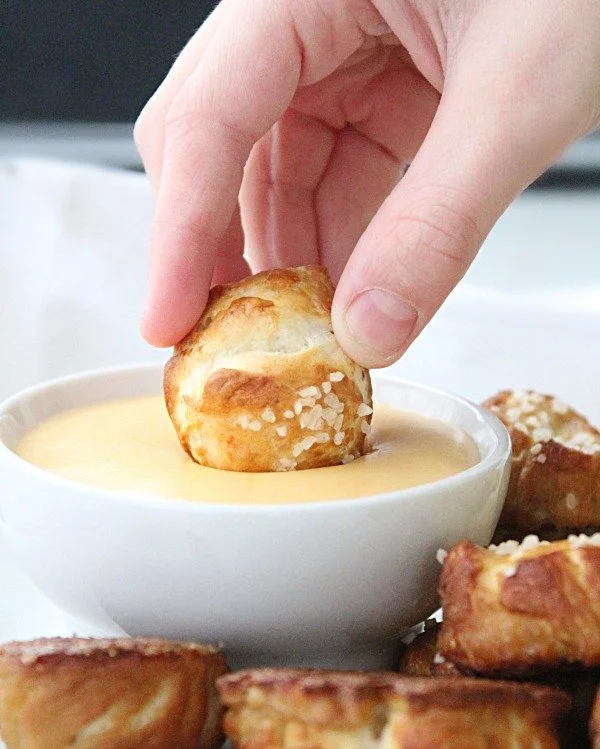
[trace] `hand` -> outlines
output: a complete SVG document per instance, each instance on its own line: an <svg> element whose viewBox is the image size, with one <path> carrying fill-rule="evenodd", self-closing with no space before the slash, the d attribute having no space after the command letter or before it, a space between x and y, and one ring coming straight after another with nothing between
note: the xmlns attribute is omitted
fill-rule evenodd
<svg viewBox="0 0 600 749"><path fill-rule="evenodd" d="M134 136L157 198L152 234L148 303L142 325L143 336L156 345L171 345L186 334L200 316L211 284L232 281L249 273L243 248L254 272L268 267L326 263L337 286L332 313L335 333L348 354L365 366L385 366L398 358L424 327L469 266L488 232L509 203L573 141L600 124L600 3L596 0L394 0L223 0L185 49L139 118Z"/></svg>

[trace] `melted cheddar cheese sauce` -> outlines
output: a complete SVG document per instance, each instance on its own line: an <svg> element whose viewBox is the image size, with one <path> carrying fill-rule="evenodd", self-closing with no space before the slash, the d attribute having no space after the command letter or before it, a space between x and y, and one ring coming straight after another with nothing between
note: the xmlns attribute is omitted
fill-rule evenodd
<svg viewBox="0 0 600 749"><path fill-rule="evenodd" d="M475 464L479 458L477 447L461 430L432 419L379 404L375 406L368 454L346 465L282 473L245 473L224 471L198 465L182 449L165 408L162 395L107 402L61 413L40 424L23 438L16 451L21 457L40 468L72 481L133 495L222 504L291 504L361 497L425 484L460 472Z"/></svg>

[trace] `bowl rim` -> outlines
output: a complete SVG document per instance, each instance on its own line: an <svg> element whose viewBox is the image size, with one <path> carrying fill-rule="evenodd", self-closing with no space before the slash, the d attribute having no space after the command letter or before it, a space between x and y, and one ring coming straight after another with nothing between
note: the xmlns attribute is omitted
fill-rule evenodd
<svg viewBox="0 0 600 749"><path fill-rule="evenodd" d="M24 472L33 478L69 492L79 491L87 497L130 507L141 506L146 508L176 512L239 514L291 515L314 512L344 511L352 507L358 509L367 505L396 503L435 494L442 489L459 491L461 486L507 462L512 453L510 437L503 423L490 411L460 395L432 386L408 380L371 370L371 376L378 382L394 386L405 386L448 399L473 411L494 439L488 455L463 471L422 485L357 497L294 503L275 503L253 504L219 503L129 494L115 489L106 489L65 478L32 464L10 449L4 439L0 436L0 467L4 463L16 472ZM12 408L51 387L68 387L70 383L95 378L150 372L160 373L164 364L153 362L90 369L46 380L21 390L0 402L0 420Z"/></svg>

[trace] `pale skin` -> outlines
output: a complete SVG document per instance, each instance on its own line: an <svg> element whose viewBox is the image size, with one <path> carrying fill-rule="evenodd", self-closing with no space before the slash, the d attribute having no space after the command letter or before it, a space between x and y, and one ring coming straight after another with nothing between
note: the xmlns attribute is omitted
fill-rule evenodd
<svg viewBox="0 0 600 749"><path fill-rule="evenodd" d="M362 365L381 368L397 360L425 326L465 272L493 225L512 200L553 162L570 143L600 125L600 2L593 0L224 0L189 42L136 122L135 139L156 197L147 304L142 323L143 336L157 346L173 345L191 329L205 306L209 288L269 267L324 263L337 286L332 313L334 330L343 348Z"/></svg>

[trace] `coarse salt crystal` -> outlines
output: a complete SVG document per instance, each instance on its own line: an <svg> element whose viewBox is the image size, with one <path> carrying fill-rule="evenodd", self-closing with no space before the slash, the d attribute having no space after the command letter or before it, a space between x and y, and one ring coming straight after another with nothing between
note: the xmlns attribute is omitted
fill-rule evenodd
<svg viewBox="0 0 600 749"><path fill-rule="evenodd" d="M515 565L508 565L504 570L504 577L512 577L516 575L517 571L517 566Z"/></svg>
<svg viewBox="0 0 600 749"><path fill-rule="evenodd" d="M332 387L331 382L327 381L326 381L321 384L321 386L323 393L327 394L331 392Z"/></svg>
<svg viewBox="0 0 600 749"><path fill-rule="evenodd" d="M353 454L347 454L342 460L342 464L347 464L354 461L355 458Z"/></svg>
<svg viewBox="0 0 600 749"><path fill-rule="evenodd" d="M263 420L269 423L274 423L276 419L276 417L272 409L271 408L267 408L262 412L261 416Z"/></svg>
<svg viewBox="0 0 600 749"><path fill-rule="evenodd" d="M535 442L546 442L552 439L552 433L550 429L546 428L533 429L532 436Z"/></svg>
<svg viewBox="0 0 600 749"><path fill-rule="evenodd" d="M365 435L369 435L371 431L371 427L369 423L367 421L363 420L361 424L361 432L365 434Z"/></svg>
<svg viewBox="0 0 600 749"><path fill-rule="evenodd" d="M304 439L301 444L302 444L303 450L307 451L308 450L316 443L316 438L312 435L305 438Z"/></svg>
<svg viewBox="0 0 600 749"><path fill-rule="evenodd" d="M596 445L590 444L591 445L586 445L581 448L581 450L584 454L588 455L592 455L598 452L600 452L600 444Z"/></svg>
<svg viewBox="0 0 600 749"><path fill-rule="evenodd" d="M357 411L357 415L360 417L371 415L373 413L373 409L367 404L363 402L359 406Z"/></svg>
<svg viewBox="0 0 600 749"><path fill-rule="evenodd" d="M337 415L333 423L333 427L336 432L339 432L341 429L343 424L344 418L343 414L338 414L340 415Z"/></svg>
<svg viewBox="0 0 600 749"><path fill-rule="evenodd" d="M536 457L536 461L541 464L545 463L547 459L547 456L544 454L540 454Z"/></svg>
<svg viewBox="0 0 600 749"><path fill-rule="evenodd" d="M316 443L319 444L323 444L328 442L330 438L328 433L326 432L318 432L315 436Z"/></svg>
<svg viewBox="0 0 600 749"><path fill-rule="evenodd" d="M330 372L329 379L331 382L339 382L343 380L344 379L344 375L341 371L336 371L331 373Z"/></svg>
<svg viewBox="0 0 600 749"><path fill-rule="evenodd" d="M286 419L293 419L295 414L294 413L293 411L288 409L289 410L285 410L283 414Z"/></svg>
<svg viewBox="0 0 600 749"><path fill-rule="evenodd" d="M562 401L557 399L553 399L552 406L552 410L559 415L563 415L567 413L569 409L568 405Z"/></svg>
<svg viewBox="0 0 600 749"><path fill-rule="evenodd" d="M531 448L530 449L530 453L533 455L537 455L541 452L542 448L542 444L538 442L538 443L533 444Z"/></svg>
<svg viewBox="0 0 600 749"><path fill-rule="evenodd" d="M261 430L262 426L261 422L258 420L252 420L249 424L249 429L256 432Z"/></svg>
<svg viewBox="0 0 600 749"><path fill-rule="evenodd" d="M322 414L323 410L321 405L317 404L308 413L308 420L306 424L307 428L313 431L320 431L323 427L323 421Z"/></svg>
<svg viewBox="0 0 600 749"><path fill-rule="evenodd" d="M565 503L568 509L572 510L576 508L578 504L578 499L574 493L568 493L565 498Z"/></svg>
<svg viewBox="0 0 600 749"><path fill-rule="evenodd" d="M540 540L537 535L529 534L523 540L520 545L520 552L526 552L532 549L536 548L541 544Z"/></svg>
<svg viewBox="0 0 600 749"><path fill-rule="evenodd" d="M519 547L519 543L515 540L508 540L496 545L494 544L489 545L488 549L494 552L499 555L510 555L516 552Z"/></svg>
<svg viewBox="0 0 600 749"><path fill-rule="evenodd" d="M337 413L334 409L329 407L322 410L322 417L328 425L332 426L338 417Z"/></svg>
<svg viewBox="0 0 600 749"><path fill-rule="evenodd" d="M339 432L339 431L335 433L334 438L334 444L338 446L342 444L343 440L344 440L345 434L344 432Z"/></svg>
<svg viewBox="0 0 600 749"><path fill-rule="evenodd" d="M572 535L568 536L568 540L572 546L576 547L589 546L600 546L600 533L597 532L590 535L581 534L577 535Z"/></svg>
<svg viewBox="0 0 600 749"><path fill-rule="evenodd" d="M304 398L321 398L321 393L318 387L314 386L309 386L299 391L299 395Z"/></svg>
<svg viewBox="0 0 600 749"><path fill-rule="evenodd" d="M584 534L580 534L578 535L570 534L567 539L571 546L575 548L580 548L589 545L589 538Z"/></svg>
<svg viewBox="0 0 600 749"><path fill-rule="evenodd" d="M445 560L448 555L448 551L442 548L439 548L436 552L436 559L439 564L443 565Z"/></svg>
<svg viewBox="0 0 600 749"><path fill-rule="evenodd" d="M281 458L279 462L279 471L289 471L294 470L296 466L296 462L288 458Z"/></svg>
<svg viewBox="0 0 600 749"><path fill-rule="evenodd" d="M280 437L284 438L287 434L287 425L284 424L276 427L276 432Z"/></svg>
<svg viewBox="0 0 600 749"><path fill-rule="evenodd" d="M338 412L340 405L342 405L340 400L335 393L330 393L325 396L324 401L326 405L332 408Z"/></svg>

